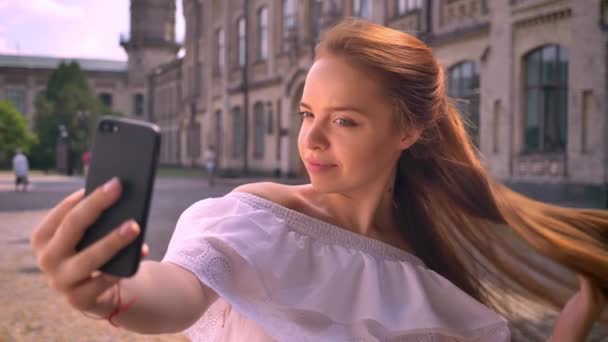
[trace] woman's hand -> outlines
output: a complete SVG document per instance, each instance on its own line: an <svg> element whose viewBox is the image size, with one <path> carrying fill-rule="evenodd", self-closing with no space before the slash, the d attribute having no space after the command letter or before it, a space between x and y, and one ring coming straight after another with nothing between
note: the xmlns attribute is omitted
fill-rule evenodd
<svg viewBox="0 0 608 342"><path fill-rule="evenodd" d="M598 321L607 303L607 296L603 293L601 288L588 277L579 274L578 277L580 290L574 294L566 304L557 320L550 342L575 342L584 341L596 321Z"/></svg>
<svg viewBox="0 0 608 342"><path fill-rule="evenodd" d="M39 267L49 282L50 286L63 295L74 308L105 316L114 309L115 302L114 286L120 279L106 275L96 271L119 251L135 239L140 231L138 225L132 220L125 222L114 231L87 248L77 253L75 247L88 227L96 220L103 211L117 201L121 194L121 185L116 177L84 198L84 190L73 193L57 205L34 230L31 237L31 245L37 257ZM145 245L141 253L147 254L147 249Z"/></svg>

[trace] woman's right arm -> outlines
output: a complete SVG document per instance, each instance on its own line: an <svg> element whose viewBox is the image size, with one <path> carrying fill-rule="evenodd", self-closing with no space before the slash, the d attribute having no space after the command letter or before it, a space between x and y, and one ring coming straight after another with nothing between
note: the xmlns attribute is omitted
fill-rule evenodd
<svg viewBox="0 0 608 342"><path fill-rule="evenodd" d="M117 180L111 180L85 198L82 190L69 196L55 207L32 233L31 244L36 254L40 268L52 287L65 297L73 308L86 312L107 317L115 308L119 294L123 304L135 300L134 304L126 311L121 313L113 319L114 323L127 329L144 334L168 333L181 331L193 324L217 298L216 294L204 285L190 272L176 265L156 262L143 262L134 277L123 279L103 274L96 271L114 255L136 238L140 229L134 221L128 221L99 241L80 252L75 252L75 247L88 227L98 218L100 214L120 197L121 187Z"/></svg>

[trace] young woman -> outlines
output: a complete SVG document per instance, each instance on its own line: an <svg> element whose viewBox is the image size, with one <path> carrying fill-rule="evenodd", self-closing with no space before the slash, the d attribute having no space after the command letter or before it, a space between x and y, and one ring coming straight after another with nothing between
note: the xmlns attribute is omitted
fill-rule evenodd
<svg viewBox="0 0 608 342"><path fill-rule="evenodd" d="M579 291L567 302L554 326L552 341L582 341L599 318L607 300L601 289L608 284L608 214L604 211L560 208L532 201L496 183L482 167L463 127L460 117L446 95L444 74L428 47L408 34L356 20L347 20L329 30L317 48L317 58L308 74L301 102L299 150L311 178L310 184L297 186L263 183L242 186L222 198L207 199L193 205L181 215L163 262L143 262L135 277L120 280L93 272L139 233L136 222L128 222L94 246L77 254L73 250L83 231L120 196L120 184L115 178L86 198L78 191L59 204L32 234L32 245L50 282L76 309L110 318L111 323L140 333L163 333L187 330L194 340L245 341L506 341L511 338L507 321L488 307L495 309L519 292L563 307L569 279L537 260L541 254L579 274ZM521 240L534 250L522 250Z"/></svg>

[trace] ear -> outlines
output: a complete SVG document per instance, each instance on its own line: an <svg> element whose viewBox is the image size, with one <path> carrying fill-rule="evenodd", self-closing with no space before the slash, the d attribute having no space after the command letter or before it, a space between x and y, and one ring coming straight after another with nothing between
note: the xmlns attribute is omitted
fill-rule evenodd
<svg viewBox="0 0 608 342"><path fill-rule="evenodd" d="M409 127L406 129L407 128L402 129L402 133L400 138L399 147L402 151L407 149L415 143L417 142L421 135L422 131L422 129L418 127Z"/></svg>

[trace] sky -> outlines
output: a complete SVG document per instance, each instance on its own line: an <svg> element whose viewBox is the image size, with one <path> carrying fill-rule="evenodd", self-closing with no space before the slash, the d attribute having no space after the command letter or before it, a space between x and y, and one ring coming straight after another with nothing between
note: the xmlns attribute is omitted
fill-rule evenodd
<svg viewBox="0 0 608 342"><path fill-rule="evenodd" d="M127 55L119 44L120 34L129 35L129 0L0 0L0 54L11 54L120 60L127 60ZM177 0L176 23L176 39L182 42L184 34L184 23L181 6L181 0Z"/></svg>

